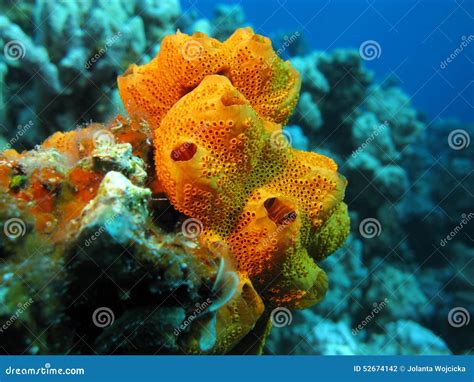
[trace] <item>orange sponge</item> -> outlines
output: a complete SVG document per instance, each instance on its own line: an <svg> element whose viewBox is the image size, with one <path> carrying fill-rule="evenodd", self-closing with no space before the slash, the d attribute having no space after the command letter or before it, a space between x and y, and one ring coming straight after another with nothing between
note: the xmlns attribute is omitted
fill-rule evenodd
<svg viewBox="0 0 474 382"><path fill-rule="evenodd" d="M287 121L296 104L300 87L299 75L289 62L282 61L273 50L269 39L255 34L250 28L238 29L228 40L222 43L201 33L190 36L180 33L166 37L156 58L145 66L132 66L119 80L119 91L128 112L136 122L143 121L154 130L155 164L159 182L175 207L185 214L200 221L204 229L200 238L202 244L211 247L217 243L224 243L239 270L248 276L266 303L302 308L319 301L327 288L326 275L312 260L322 258L342 243L348 231L347 211L342 202L347 181L338 174L335 162L325 156L291 149L282 138L282 124ZM336 210L338 219L330 219ZM307 252L320 249L321 253Z"/></svg>
<svg viewBox="0 0 474 382"><path fill-rule="evenodd" d="M280 125L262 120L243 95L224 76L212 75L206 77L199 86L179 100L165 116L159 129L155 131L155 160L159 179L171 201L178 210L201 221L205 228L201 241L207 245L223 240L228 246L238 269L247 273L258 290L265 291L269 301L294 307L308 306L322 298L325 287L323 271L318 268L306 251L313 234L321 228L342 200L346 183L345 179L338 174L335 162L325 156L294 150L275 141L275 133L281 134Z"/></svg>
<svg viewBox="0 0 474 382"><path fill-rule="evenodd" d="M202 33L195 33L191 36L178 32L174 35L167 36L163 41L158 54L150 63L142 66L132 65L118 80L119 92L127 111L134 119L147 122L153 130L158 128L164 115L179 99L193 89L208 75L217 74L227 76L251 104L263 119L280 123L286 122L296 104L300 87L300 79L298 74L289 63L281 60L273 50L269 39L255 34L250 28L238 29L224 44Z"/></svg>
<svg viewBox="0 0 474 382"><path fill-rule="evenodd" d="M287 62L283 62L273 50L270 38L255 34L251 28L238 29L223 45L231 61L229 71L225 73L229 78L234 86L244 95L261 118L278 123L286 123L297 102L301 85L299 73Z"/></svg>

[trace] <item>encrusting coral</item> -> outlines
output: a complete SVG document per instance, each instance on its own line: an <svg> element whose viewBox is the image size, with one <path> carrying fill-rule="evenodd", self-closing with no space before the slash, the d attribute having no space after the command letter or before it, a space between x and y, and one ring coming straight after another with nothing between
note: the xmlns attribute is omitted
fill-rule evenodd
<svg viewBox="0 0 474 382"><path fill-rule="evenodd" d="M270 40L247 28L238 30L223 43L198 32L191 36L179 32L164 39L157 57L144 66L132 65L118 81L120 94L131 120L119 116L107 125L96 124L68 133L56 133L35 150L19 154L11 149L1 154L0 179L4 204L16 206L24 220L36 225L36 235L51 246L51 258L64 258L60 263L66 273L73 269L89 269L90 258L106 270L117 269L117 286L129 279L114 264L110 244L129 248L133 270L135 257L152 267L143 287L150 299L162 300L168 291L179 304L167 304L155 312L148 301L144 306L116 305L120 316L113 331L107 329L99 336L92 331L86 334L94 338L100 352L129 352L122 337L140 342L138 351L149 352L153 343L162 353L228 353L253 330L262 338L268 331L269 312L276 307L305 308L321 300L327 289L327 275L316 263L341 246L350 231L347 207L343 202L346 180L338 174L336 163L326 156L292 149L284 138L282 126L289 118L296 104L300 87L299 75L289 62L282 61L272 49ZM165 213L154 212L156 195L166 196L175 208L199 226L195 242L175 233L166 233L159 227ZM94 233L94 228L107 233L108 241L92 239L86 255L75 256L75 243ZM147 343L138 335L148 329L160 338ZM196 313L192 306L203 301L211 301L210 305ZM69 281L69 288L76 289L84 280ZM16 253L16 249L5 246L6 253ZM180 258L183 262L179 271L174 265ZM169 254L177 251L173 262ZM62 313L68 315L79 307ZM151 322L158 326L147 329Z"/></svg>

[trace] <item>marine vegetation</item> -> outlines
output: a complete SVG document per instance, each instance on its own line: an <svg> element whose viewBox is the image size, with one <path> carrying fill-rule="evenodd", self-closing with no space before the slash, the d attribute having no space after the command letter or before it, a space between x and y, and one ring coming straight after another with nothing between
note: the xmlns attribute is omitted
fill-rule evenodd
<svg viewBox="0 0 474 382"><path fill-rule="evenodd" d="M282 130L296 106L301 85L299 73L272 50L271 41L248 28L236 30L224 43L199 32L189 35L179 32L165 37L155 58L143 66L131 65L118 80L119 93L128 115L119 115L106 124L93 123L73 131L55 133L34 149L20 153L12 149L0 153L0 219L8 239L1 242L1 318L16 317L7 333L6 352L52 353L193 354L260 353L272 324L272 312L278 309L305 309L322 300L328 288L327 275L317 264L343 245L349 231L349 216L343 200L347 182L332 159L317 153L292 149ZM25 295L32 299L27 309L16 309L26 303ZM45 285L40 279L52 279Z"/></svg>

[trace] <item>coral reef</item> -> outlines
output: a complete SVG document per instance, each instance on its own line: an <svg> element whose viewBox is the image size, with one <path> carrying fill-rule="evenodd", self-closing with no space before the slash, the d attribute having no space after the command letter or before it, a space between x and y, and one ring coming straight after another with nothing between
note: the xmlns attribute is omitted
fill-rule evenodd
<svg viewBox="0 0 474 382"><path fill-rule="evenodd" d="M55 131L74 130L71 134L54 134L38 149L20 154L4 151L0 168L0 219L22 229L0 240L0 322L11 325L1 333L3 350L11 353L144 353L221 352L239 342L230 352L249 353L263 350L261 340L268 331L269 301L263 310L248 311L246 305L237 301L240 317L231 319L231 300L227 301L233 289L257 306L258 279L248 280L237 270L231 255L223 262L214 253L230 253L228 236L204 234L198 242L196 232L215 232L215 227L188 218L172 208L153 164L153 131L180 98L197 91L204 77L212 74L232 79L237 101L245 99L245 105L234 105L235 109L246 110L255 124L263 124L263 134L257 140L262 151L270 138L280 149L272 160L295 152L287 147L329 155L349 182L345 199L350 206L351 234L343 248L325 259L326 253L340 245L327 240L340 222L337 209L321 228L301 237L299 243L284 243L285 247L300 250L306 246L310 254L318 254L316 262L327 271L331 283L325 298L312 311L293 312L293 325L272 329L265 351L273 354L472 354L473 326L454 327L448 321L452 308L472 306L472 237L473 125L453 120L428 122L391 78L377 83L357 51L339 49L332 52L304 51L302 35L283 51L281 49L293 33L273 32L273 46L281 58L291 58L291 65L300 73L301 92L293 115L288 112L294 105L280 112L281 122L291 117L283 130L273 124L275 109L265 113L267 106L234 80L280 65L281 74L290 66L275 58L266 41L252 40L251 64L256 56L265 61L251 74L249 68L238 65L231 53L238 44L224 42L239 27L250 25L245 20L242 6L217 5L212 20L198 11L181 12L178 0L84 1L80 3L26 0L15 4L22 12L0 3L0 149L33 147ZM186 127L191 136L169 148L183 160L173 161L163 151L163 160L170 163L170 179L175 179L180 167L188 169L190 162L230 147L226 138L203 136L204 128ZM292 226L300 226L302 217L274 202L266 203L275 221L255 228L272 230L260 239L259 250L280 243ZM213 41L203 35L167 37L169 59L178 64L163 69L174 74L165 87L147 80L140 83L140 72L156 70L157 59L146 65L160 51L162 38L178 29L189 34L203 32L215 38ZM123 73L130 62L138 64L119 80L138 87L137 101L149 100L149 104L124 105L134 117L113 119L117 113L124 113L116 86L116 76ZM237 162L202 162L207 171L205 178L215 180L215 167L227 169L227 181L237 179L236 186L254 189L231 171L253 171L261 157L249 159L252 166L247 169ZM90 317L98 307L109 307L117 318L110 328L99 328L86 318L78 322L73 317ZM217 300L212 291L217 279L229 280L219 298L217 314L201 314L209 309L207 298ZM207 247L213 260L203 268L195 259L196 246ZM380 302L389 300L371 322L355 334L352 332ZM96 200L101 184L111 171L110 188ZM168 99L162 110L152 110L157 94ZM169 48L187 44L187 60ZM241 338L215 336L224 326ZM224 109L218 101L208 115L218 123L216 108ZM187 221L194 230L184 236L179 232ZM219 89L212 90L217 100L226 79L218 79ZM201 168L181 174L195 179ZM73 295L84 293L75 311ZM268 75L259 78L265 86L274 80ZM122 188L133 194L132 201L118 191ZM191 120L202 120L204 112L193 113ZM108 122L76 129L94 120ZM173 142L175 135L158 137L165 142ZM258 204L246 208L269 213ZM167 300L158 292L174 290ZM184 75L198 71L194 82ZM106 219L119 211L123 219ZM311 264L312 275L324 275ZM244 252L240 263L250 264ZM252 126L252 132L262 132L262 127ZM145 207L138 207L138 200L146 200ZM74 230L68 229L70 221L76 221ZM108 272L108 267L118 272L117 277ZM160 117L150 118L150 110ZM234 242L240 244L237 230Z"/></svg>
<svg viewBox="0 0 474 382"><path fill-rule="evenodd" d="M200 33L189 36L182 33L166 37L156 58L146 65L130 67L119 80L119 91L131 118L117 117L105 125L94 123L71 132L56 132L33 150L20 153L10 148L1 154L2 222L9 239L2 248L2 274L16 276L3 278L5 309L2 318L12 314L11 308L22 296L33 296L30 309L18 318L29 331L17 325L26 352L43 354L52 352L97 353L223 354L230 352L260 352L271 325L270 314L275 307L302 309L321 301L327 290L327 275L317 264L342 245L349 231L349 216L343 200L346 180L337 173L337 164L326 156L292 149L283 138L282 123L287 121L297 101L300 86L298 73L274 54L269 40L248 28L236 31L224 44ZM60 275L53 282L41 288L40 273ZM172 219L183 220L180 232L166 224ZM261 344L245 345L247 335L260 337ZM190 58L190 44L197 44L199 56ZM76 320L81 315L92 316L92 321ZM3 351L18 352L15 344ZM67 332L75 335L59 341ZM56 319L55 330L47 330Z"/></svg>
<svg viewBox="0 0 474 382"><path fill-rule="evenodd" d="M206 249L178 235L166 233L152 222L150 207L152 191L144 186L147 177L145 161L152 144L142 128L134 128L119 119L108 126L95 124L83 129L67 133L56 133L35 150L21 154L9 149L2 154L1 176L2 192L2 222L9 240L2 245L2 284L4 304L2 318L8 319L23 296L32 296L33 302L29 314L21 315L12 334L22 339L23 352L32 353L96 352L103 353L201 353L200 341L205 342L205 351L221 353L226 351L253 328L254 323L263 312L262 301L245 274L237 277L234 271L222 269ZM95 309L108 309L116 320L112 327L99 332L100 325L94 319ZM213 300L213 308L196 315L195 321L176 335L174 331L204 303ZM21 344L2 340L3 352L15 353ZM53 283L43 286L43 274L57 275ZM45 337L39 336L54 322L56 328ZM77 317L93 317L92 321L78 320ZM120 143L125 139L134 144Z"/></svg>
<svg viewBox="0 0 474 382"><path fill-rule="evenodd" d="M64 2L28 0L24 2L22 11L18 16L16 7L7 2L0 5L2 15L0 19L0 47L6 54L0 56L0 96L1 103L0 124L5 126L5 131L0 132L9 140L15 135L14 127L27 125L31 120L32 126L27 134L13 147L21 149L31 147L56 131L71 130L92 120L107 120L121 110L115 87L116 77L132 62L146 62L159 48L159 43L164 36L175 31L175 23L181 15L179 0L132 0Z"/></svg>
<svg viewBox="0 0 474 382"><path fill-rule="evenodd" d="M271 332L266 348L267 353L304 354L426 354L469 353L473 341L468 327L453 327L448 321L454 309L472 306L472 284L466 283L472 272L472 259L467 258L467 252L472 250L473 227L470 223L471 207L465 203L473 198L468 191L471 187L472 149L468 139L474 132L471 125L446 120L427 127L422 117L410 104L410 99L390 78L380 84L375 83L356 52L338 50L331 54L315 52L303 57L294 57L291 61L302 74L302 94L290 122L296 126L287 130L289 140L296 146L306 137L306 148L328 154L341 164L339 171L351 182L346 197L351 210L352 234L342 249L322 263L328 271L329 280L339 280L331 287L325 299L310 312L294 313L292 325ZM359 332L351 332L369 316L373 321ZM378 304L386 299L387 303L380 309ZM443 239L459 231L455 238ZM434 336L432 332L442 336L444 341Z"/></svg>
<svg viewBox="0 0 474 382"><path fill-rule="evenodd" d="M246 22L244 10L240 4L216 4L214 11L214 15L212 19L203 18L201 13L193 8L182 15L178 21L178 28L188 34L192 34L196 32L201 32L213 37L220 41L226 40L237 29L246 26L252 26Z"/></svg>
<svg viewBox="0 0 474 382"><path fill-rule="evenodd" d="M287 354L298 355L312 354L323 355L447 355L452 354L443 340L427 329L413 321L399 320L388 324L384 329L391 336L386 336L384 332L374 333L369 337L360 339L353 335L350 328L343 319L336 322L317 315L312 310L307 310L298 313L293 322L294 327L289 331L279 327L273 331L266 344L266 351L271 354L279 354L282 347L289 350Z"/></svg>

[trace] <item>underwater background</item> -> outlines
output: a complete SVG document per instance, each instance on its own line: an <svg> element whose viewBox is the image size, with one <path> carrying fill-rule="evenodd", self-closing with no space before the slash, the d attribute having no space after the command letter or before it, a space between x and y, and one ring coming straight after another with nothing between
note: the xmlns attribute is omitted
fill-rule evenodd
<svg viewBox="0 0 474 382"><path fill-rule="evenodd" d="M131 64L146 64L158 53L163 37L179 30L185 33L203 32L223 42L239 27L251 26L255 32L269 37L278 56L291 62L303 77L299 101L285 131L285 137L294 148L321 153L333 158L348 181L345 198L351 218L351 234L342 248L319 264L329 276L329 289L323 301L303 311L293 311L275 322L264 347L263 354L473 354L474 332L471 317L474 304L474 210L474 147L470 140L474 135L474 0L377 0L249 1L125 0L0 0L0 148L29 151L55 132L73 130L93 122L105 122L124 112L115 81ZM86 254L76 263L66 261L65 269L55 268L55 255L40 257L50 250L35 243L35 261L9 255L19 249L28 252L31 244L14 235L2 236L0 258L0 323L4 324L0 334L0 351L8 354L71 353L160 353L163 343L153 343L166 324L161 317L125 342L118 333L137 317L149 317L153 311L140 311L154 285L153 277L139 272L131 261L109 263L120 281L112 282L106 276L94 277ZM101 333L102 322L88 323L98 300L114 310L117 323ZM129 249L122 241L126 227L111 227L107 241ZM131 214L129 224L138 226L141 207L120 213ZM164 230L172 231L178 218L172 214L162 224ZM10 218L11 207L2 198L1 221ZM139 285L137 296L131 298L121 285ZM106 246L98 249L105 264L113 250ZM185 282L177 277L170 288L177 289ZM173 300L163 304L173 317ZM141 263L149 260L140 257L142 248L133 248ZM144 176L127 162L134 177ZM173 246L166 255L173 257Z"/></svg>

